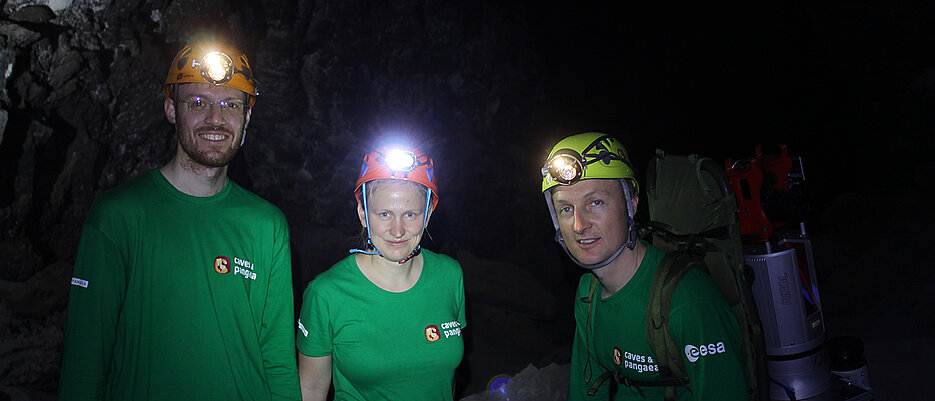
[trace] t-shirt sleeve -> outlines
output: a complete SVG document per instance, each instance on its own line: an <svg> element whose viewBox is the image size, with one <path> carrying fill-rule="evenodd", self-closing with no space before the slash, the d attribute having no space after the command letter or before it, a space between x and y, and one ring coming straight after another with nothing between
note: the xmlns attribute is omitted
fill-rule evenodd
<svg viewBox="0 0 935 401"><path fill-rule="evenodd" d="M457 303L459 310L457 319L460 324L462 331L467 325L465 311L465 301L463 277L462 271L459 266L458 273L458 280L457 293L456 295L457 299Z"/></svg>
<svg viewBox="0 0 935 401"><path fill-rule="evenodd" d="M121 301L126 291L126 253L96 226L86 223L81 236L69 296L64 336L64 348L58 400L99 400L103 397L105 384L113 353Z"/></svg>
<svg viewBox="0 0 935 401"><path fill-rule="evenodd" d="M322 293L321 288L323 284L319 281L313 281L308 286L303 295L303 301L299 316L297 338L296 344L300 353L312 357L319 357L331 355L333 346L333 333L331 323L331 313L327 299Z"/></svg>
<svg viewBox="0 0 935 401"><path fill-rule="evenodd" d="M261 335L261 346L264 366L269 383L272 400L296 400L301 398L295 356L293 349L294 337L291 323L294 316L294 302L292 290L292 276L291 251L287 225L284 219L276 226L273 248L274 253L267 296L267 303L263 316Z"/></svg>
<svg viewBox="0 0 935 401"><path fill-rule="evenodd" d="M747 388L742 358L742 340L736 319L725 301L702 300L682 306L672 311L670 329L674 340L680 348L692 388L693 400L747 400Z"/></svg>

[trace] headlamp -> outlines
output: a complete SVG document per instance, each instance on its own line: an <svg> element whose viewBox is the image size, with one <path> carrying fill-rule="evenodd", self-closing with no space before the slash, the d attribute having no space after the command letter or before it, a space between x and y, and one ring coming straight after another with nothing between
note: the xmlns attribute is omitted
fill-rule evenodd
<svg viewBox="0 0 935 401"><path fill-rule="evenodd" d="M385 163L390 170L397 172L403 172L407 173L418 167L418 162L416 156L412 152L400 150L391 150L385 155L384 159Z"/></svg>
<svg viewBox="0 0 935 401"><path fill-rule="evenodd" d="M200 61L192 60L192 67L198 67L203 78L208 82L217 85L222 85L228 82L233 77L234 71L234 67L232 59L225 53L217 51L207 53Z"/></svg>
<svg viewBox="0 0 935 401"><path fill-rule="evenodd" d="M584 160L578 152L568 149L561 149L555 154L542 169L543 177L547 174L555 181L563 185L570 185L580 180L583 176L585 165Z"/></svg>

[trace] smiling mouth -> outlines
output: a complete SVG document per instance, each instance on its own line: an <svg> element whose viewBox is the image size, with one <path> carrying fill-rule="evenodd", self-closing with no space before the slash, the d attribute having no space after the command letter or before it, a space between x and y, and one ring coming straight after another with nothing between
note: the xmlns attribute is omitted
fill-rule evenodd
<svg viewBox="0 0 935 401"><path fill-rule="evenodd" d="M227 135L223 134L202 133L198 135L200 136L199 137L212 141L219 141L223 140L227 138Z"/></svg>
<svg viewBox="0 0 935 401"><path fill-rule="evenodd" d="M592 238L588 239L576 240L579 244L585 245L589 245L594 243L600 239L597 238Z"/></svg>

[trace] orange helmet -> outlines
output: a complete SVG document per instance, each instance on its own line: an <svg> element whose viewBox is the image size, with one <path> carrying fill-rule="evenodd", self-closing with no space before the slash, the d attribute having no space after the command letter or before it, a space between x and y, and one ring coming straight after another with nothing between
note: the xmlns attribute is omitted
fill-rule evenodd
<svg viewBox="0 0 935 401"><path fill-rule="evenodd" d="M364 183L379 179L395 179L415 182L424 186L430 190L431 198L431 208L434 209L438 202L438 190L434 175L433 160L424 152L414 148L394 148L383 146L365 156L362 165L360 175L356 183L354 191L358 201L361 201L362 193L361 189Z"/></svg>
<svg viewBox="0 0 935 401"><path fill-rule="evenodd" d="M205 43L184 46L174 58L169 70L164 87L165 96L169 98L171 91L171 85L183 83L206 83L233 88L249 94L250 107L254 104L258 95L258 85L245 54L237 48L225 44Z"/></svg>

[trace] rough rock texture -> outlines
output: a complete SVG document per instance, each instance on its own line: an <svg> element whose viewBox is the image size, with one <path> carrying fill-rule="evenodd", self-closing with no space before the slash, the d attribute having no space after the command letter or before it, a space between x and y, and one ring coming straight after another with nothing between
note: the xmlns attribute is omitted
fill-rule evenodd
<svg viewBox="0 0 935 401"><path fill-rule="evenodd" d="M443 202L430 229L431 247L450 254L469 249L499 252L532 243L528 240L500 241L508 232L479 233L468 226L477 221L523 224L506 208L493 212L477 207L486 190L509 193L526 172L502 166L526 145L507 139L512 132L522 131L540 93L542 74L524 5L414 1L379 3L364 1L100 1L10 1L0 3L0 301L0 378L0 394L55 393L68 281L84 217L96 194L167 161L175 149L174 132L162 113L162 87L166 66L182 44L192 38L215 37L240 44L250 57L261 84L245 147L229 170L234 180L279 206L286 214L292 229L297 294L309 280L346 254L358 229L351 190L364 152L376 142L389 138L418 143L435 157ZM497 265L473 260L464 265L473 281L470 290L495 313L517 314L539 321L555 321L554 279L543 284L526 267ZM531 283L523 293L499 291L476 274L499 273L498 286L512 279ZM548 352L556 346L549 337L535 344L536 353ZM523 199L511 198L508 202L537 202L537 193L531 190ZM503 162L475 163L478 153ZM561 264L536 268L557 271Z"/></svg>
<svg viewBox="0 0 935 401"><path fill-rule="evenodd" d="M504 400L527 401L559 401L566 400L569 383L569 365L560 365L553 363L541 368L529 365L514 376L504 375L500 381L493 379L488 385L487 391L478 393L464 398L460 401L500 401Z"/></svg>

